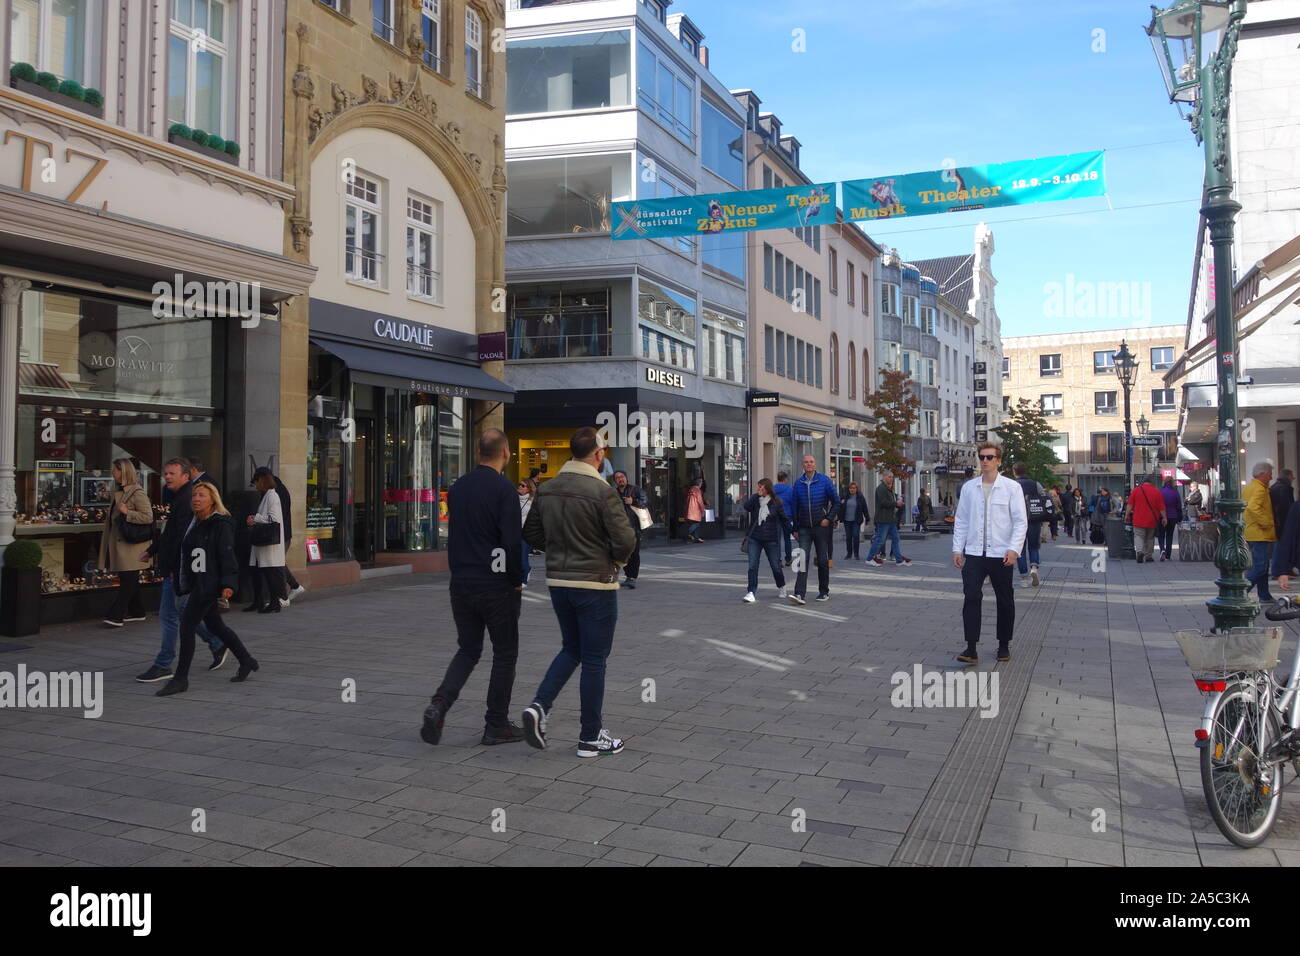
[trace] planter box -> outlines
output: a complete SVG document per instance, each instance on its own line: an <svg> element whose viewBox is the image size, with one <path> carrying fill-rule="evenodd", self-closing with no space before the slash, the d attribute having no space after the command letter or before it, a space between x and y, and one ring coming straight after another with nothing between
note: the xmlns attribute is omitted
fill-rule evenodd
<svg viewBox="0 0 1300 956"><path fill-rule="evenodd" d="M168 141L173 144L190 150L213 159L226 162L232 165L238 165L238 159L221 150L217 150L205 145L200 145L192 140L168 133Z"/></svg>
<svg viewBox="0 0 1300 956"><path fill-rule="evenodd" d="M17 78L11 78L11 85L18 90L47 100L61 106L78 111L97 118L103 118L104 110L102 105L97 107L55 91L51 91L30 81Z"/></svg>
<svg viewBox="0 0 1300 956"><path fill-rule="evenodd" d="M21 637L38 633L42 619L41 586L41 569L19 570L4 567L0 572L0 636Z"/></svg>
<svg viewBox="0 0 1300 956"><path fill-rule="evenodd" d="M50 593L41 596L42 609L41 621L45 626L83 621L97 621L102 619L119 592L117 587L109 588ZM139 594L144 608L153 615L160 605L161 583L154 582L140 585ZM150 616L149 623L156 625L156 620Z"/></svg>

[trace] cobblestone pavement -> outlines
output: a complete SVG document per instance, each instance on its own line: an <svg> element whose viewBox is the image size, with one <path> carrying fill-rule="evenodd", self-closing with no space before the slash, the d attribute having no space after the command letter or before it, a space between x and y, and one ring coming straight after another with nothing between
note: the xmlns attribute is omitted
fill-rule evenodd
<svg viewBox="0 0 1300 956"><path fill-rule="evenodd" d="M620 593L620 618L608 675L604 722L629 743L622 754L597 760L576 759L577 677L556 703L549 750L478 746L488 662L475 671L436 748L417 737L421 713L455 646L444 576L391 577L339 594L311 595L278 616L233 614L230 619L264 666L247 684L229 684L233 666L211 674L199 668L186 695L163 700L133 679L157 651L157 619L116 631L85 624L48 628L25 649L0 653L0 670L102 670L106 702L99 720L72 711L0 710L0 864L240 865L1281 865L1300 861L1300 798L1286 794L1277 829L1262 849L1235 849L1218 834L1204 806L1192 733L1203 704L1171 635L1175 629L1207 626L1214 568L1204 563L1111 564L1094 574L1092 548L1059 542L1044 546L1043 587L1017 591L1018 630L1011 663L997 665L1000 709L991 719L972 709L891 706L892 673L951 669L960 643L960 582L945 538L903 543L912 568L835 561L831 601L799 608L777 602L765 568L756 605L742 604L744 564L735 540L647 552L639 589ZM525 706L558 645L558 631L544 586L526 591L514 712ZM983 672L992 671L993 600L986 597ZM342 700L348 679L355 681L356 702Z"/></svg>

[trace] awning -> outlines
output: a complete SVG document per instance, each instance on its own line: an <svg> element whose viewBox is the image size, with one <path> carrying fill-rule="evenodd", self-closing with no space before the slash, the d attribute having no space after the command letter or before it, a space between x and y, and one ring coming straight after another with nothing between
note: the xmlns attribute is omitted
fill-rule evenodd
<svg viewBox="0 0 1300 956"><path fill-rule="evenodd" d="M311 335L310 341L333 354L347 365L355 382L408 391L502 402L512 402L516 390L476 366L457 363L418 354L402 353L355 344L345 344L329 338Z"/></svg>
<svg viewBox="0 0 1300 956"><path fill-rule="evenodd" d="M1296 236L1254 265L1238 282L1233 290L1232 299L1238 342L1246 338L1297 299L1300 294L1300 236ZM1214 359L1217 355L1215 335L1209 335L1188 349L1162 378L1166 385L1172 385L1194 369ZM1240 324L1243 318L1266 304L1273 300L1271 309L1243 329ZM1261 279L1266 279L1273 283L1262 294L1258 292ZM1205 316L1205 325L1213 325L1213 311Z"/></svg>

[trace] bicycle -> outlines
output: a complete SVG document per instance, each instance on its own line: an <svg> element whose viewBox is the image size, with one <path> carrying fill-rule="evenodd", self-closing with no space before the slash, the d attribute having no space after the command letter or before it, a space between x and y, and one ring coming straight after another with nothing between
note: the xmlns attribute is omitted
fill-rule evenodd
<svg viewBox="0 0 1300 956"><path fill-rule="evenodd" d="M1284 787L1287 761L1300 775L1300 680L1300 648L1291 662L1288 678L1279 682L1273 671L1278 662L1282 628L1238 628L1228 635L1205 635L1193 631L1178 632L1177 639L1191 668L1198 689L1209 694L1196 736L1204 795L1214 821L1225 837L1238 846L1249 848L1264 842L1275 823ZM1276 622L1300 619L1300 597L1285 597L1265 612L1266 619Z"/></svg>

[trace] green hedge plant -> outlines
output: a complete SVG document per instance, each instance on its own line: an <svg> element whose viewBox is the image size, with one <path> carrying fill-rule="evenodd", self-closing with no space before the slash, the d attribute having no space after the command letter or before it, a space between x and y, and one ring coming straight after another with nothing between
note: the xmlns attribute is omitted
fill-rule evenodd
<svg viewBox="0 0 1300 956"><path fill-rule="evenodd" d="M42 564L42 549L34 541L19 539L9 543L4 552L4 567L20 571L38 570Z"/></svg>
<svg viewBox="0 0 1300 956"><path fill-rule="evenodd" d="M59 87L59 81L56 75L48 72L39 72L36 76L34 83L52 92L57 92Z"/></svg>
<svg viewBox="0 0 1300 956"><path fill-rule="evenodd" d="M224 147L224 152L233 157L238 158L240 154L240 147L238 143L232 140L226 140Z"/></svg>
<svg viewBox="0 0 1300 956"><path fill-rule="evenodd" d="M85 89L84 102L93 107L98 108L102 108L104 104L104 98L102 93L96 89L92 88Z"/></svg>
<svg viewBox="0 0 1300 956"><path fill-rule="evenodd" d="M38 75L37 70L31 64L23 62L18 62L11 65L10 74L11 79L18 79L30 82L35 83Z"/></svg>
<svg viewBox="0 0 1300 956"><path fill-rule="evenodd" d="M58 92L63 95L78 101L85 101L86 90L78 83L69 79L61 82L58 88Z"/></svg>

